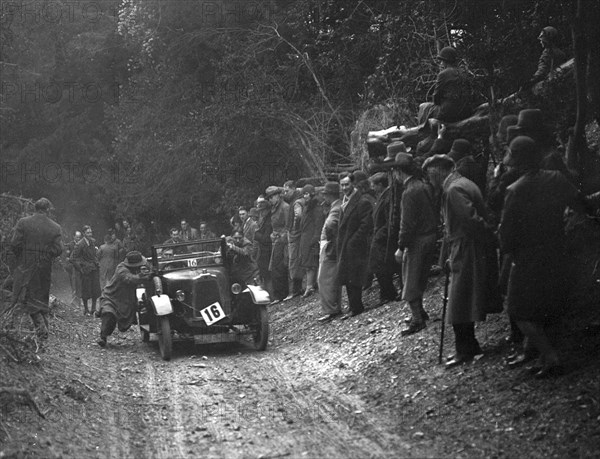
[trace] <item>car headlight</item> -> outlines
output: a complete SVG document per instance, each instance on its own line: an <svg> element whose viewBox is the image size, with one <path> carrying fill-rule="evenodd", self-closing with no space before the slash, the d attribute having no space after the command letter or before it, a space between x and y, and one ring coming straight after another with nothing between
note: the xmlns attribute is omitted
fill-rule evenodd
<svg viewBox="0 0 600 459"><path fill-rule="evenodd" d="M236 283L235 283L231 285L231 290L234 295L238 295L242 291L242 287L240 284Z"/></svg>
<svg viewBox="0 0 600 459"><path fill-rule="evenodd" d="M183 302L185 299L185 294L183 290L178 290L175 292L175 296L178 301Z"/></svg>
<svg viewBox="0 0 600 459"><path fill-rule="evenodd" d="M214 258L214 263L217 264L221 264L222 260L221 257L218 256Z"/></svg>

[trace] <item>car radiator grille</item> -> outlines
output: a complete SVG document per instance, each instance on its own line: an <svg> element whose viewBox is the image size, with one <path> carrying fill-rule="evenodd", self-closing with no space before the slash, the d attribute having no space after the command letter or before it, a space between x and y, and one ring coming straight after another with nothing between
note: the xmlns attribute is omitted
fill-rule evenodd
<svg viewBox="0 0 600 459"><path fill-rule="evenodd" d="M196 283L194 286L193 295L194 313L194 317L199 319L202 318L200 311L210 305L218 301L226 314L230 315L230 306L222 300L222 296L219 290L219 286L216 279L207 279Z"/></svg>

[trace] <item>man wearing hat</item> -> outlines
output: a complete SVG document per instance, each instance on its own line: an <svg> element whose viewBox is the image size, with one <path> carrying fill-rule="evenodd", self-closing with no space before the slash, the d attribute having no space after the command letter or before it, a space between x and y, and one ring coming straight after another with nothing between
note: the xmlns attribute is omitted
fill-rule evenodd
<svg viewBox="0 0 600 459"><path fill-rule="evenodd" d="M342 204L342 216L338 227L337 246L338 275L340 284L346 286L350 311L342 319L347 319L362 313L364 309L362 301L362 288L365 284L366 277L369 246L369 239L373 229L372 212L372 206L369 202L354 185L354 175L347 173L342 173L340 177L340 186L343 193Z"/></svg>
<svg viewBox="0 0 600 459"><path fill-rule="evenodd" d="M519 112L517 124L507 129L507 139L509 143L518 136L527 136L535 141L540 151L541 157L540 168L546 170L554 170L560 172L574 184L575 180L572 174L568 169L561 154L555 149L555 138L545 121L542 111L538 109L524 109Z"/></svg>
<svg viewBox="0 0 600 459"><path fill-rule="evenodd" d="M446 238L450 253L447 269L450 268L450 282L446 321L454 327L456 354L447 361L447 367L455 366L471 360L482 352L474 333L474 322L485 320L485 311L487 276L486 270L484 229L486 212L481 192L475 184L454 171L454 162L446 155L436 155L427 159L423 166L433 186L443 191L442 200L442 214L444 221Z"/></svg>
<svg viewBox="0 0 600 459"><path fill-rule="evenodd" d="M281 194L283 190L276 186L269 186L266 190L265 195L271 205L271 221L272 231L271 235L272 247L271 258L269 268L272 277L273 289L273 298L272 305L280 302L289 294L288 277L288 227L289 205L282 198Z"/></svg>
<svg viewBox="0 0 600 459"><path fill-rule="evenodd" d="M150 278L150 273L146 265L147 261L139 251L132 251L126 254L125 260L118 265L114 275L107 285L103 289L99 308L95 315L101 318L100 338L98 342L98 346L105 347L107 343L107 337L112 334L117 325L121 332L127 331L135 322L137 305L136 290L137 286Z"/></svg>
<svg viewBox="0 0 600 459"><path fill-rule="evenodd" d="M441 49L437 57L441 70L438 74L435 82L433 96L433 107L429 116L445 123L455 122L464 119L470 115L470 108L468 104L469 95L465 93L466 82L466 78L458 67L458 59L456 49L449 46Z"/></svg>
<svg viewBox="0 0 600 459"><path fill-rule="evenodd" d="M423 296L436 246L438 218L434 203L433 193L429 186L421 179L422 173L415 165L412 156L405 153L399 153L396 158L395 165L404 188L401 201L401 216L398 240L398 256L402 263L403 286L402 299L408 303L411 310L412 315L408 328L402 331L403 336L415 333L426 327L426 320L430 318L423 307Z"/></svg>
<svg viewBox="0 0 600 459"><path fill-rule="evenodd" d="M377 196L377 200L373 212L373 219L374 229L369 252L369 270L376 276L380 289L380 305L396 300L397 294L396 288L393 283L393 275L397 271L394 256L394 252L397 245L397 233L399 226L399 213L392 203L392 189L389 185L389 176L383 172L379 172L370 177L369 181Z"/></svg>
<svg viewBox="0 0 600 459"><path fill-rule="evenodd" d="M538 62L538 66L536 71L525 87L530 87L543 80L555 69L567 60L564 52L557 47L558 37L558 30L551 26L548 26L543 28L538 37L543 50Z"/></svg>
<svg viewBox="0 0 600 459"><path fill-rule="evenodd" d="M486 170L482 163L477 162L473 154L473 149L471 143L465 139L456 139L452 144L452 146L448 155L455 163L455 167L457 172L477 185L482 194L484 194L485 188ZM479 154L477 157L483 159L483 155Z"/></svg>
<svg viewBox="0 0 600 459"><path fill-rule="evenodd" d="M306 289L302 297L306 298L314 293L317 289L317 272L319 261L319 243L324 217L322 210L316 197L316 192L313 185L307 184L302 189L302 193L304 201L304 210L301 218L300 225L301 233L299 247L299 265L306 273Z"/></svg>
<svg viewBox="0 0 600 459"><path fill-rule="evenodd" d="M511 166L525 171L521 178L508 187L500 229L500 238L502 249L513 256L513 260L508 289L508 314L516 322L521 330L540 353L539 370L535 375L538 379L553 376L561 371L559 356L544 331L546 325L559 322L565 311L567 297L574 280L571 274L571 260L567 248L563 215L567 207L576 208L581 207L576 201L579 192L563 175L555 171L540 170L540 151L534 140L525 136L518 136L511 143L507 161Z"/></svg>
<svg viewBox="0 0 600 459"><path fill-rule="evenodd" d="M329 210L321 231L320 240L320 248L318 278L319 292L321 303L321 308L324 315L317 319L320 323L325 323L330 321L341 314L341 295L342 291L338 276L336 245L341 211L340 187L338 182L326 182L323 193L324 199L324 206L329 206Z"/></svg>
<svg viewBox="0 0 600 459"><path fill-rule="evenodd" d="M301 220L304 213L305 203L302 190L297 188L294 181L289 180L284 183L283 188L282 197L290 207L288 218L288 258L289 282L289 294L283 301L288 301L295 297L302 295L302 286L304 271L300 265L300 259Z"/></svg>
<svg viewBox="0 0 600 459"><path fill-rule="evenodd" d="M261 286L272 295L272 289L271 274L269 268L272 250L271 232L272 233L270 204L264 196L260 195L257 199L258 218L257 227L254 237L258 244L258 252L256 257L261 281Z"/></svg>
<svg viewBox="0 0 600 459"><path fill-rule="evenodd" d="M47 198L41 198L34 203L35 212L33 215L21 218L16 224L10 247L16 259L16 265L12 272L13 278L13 287L12 306L17 304L25 311L30 314L38 336L43 339L48 338L48 320L50 287L51 281L52 261L62 253L63 248L61 236L61 227L48 216L53 206Z"/></svg>

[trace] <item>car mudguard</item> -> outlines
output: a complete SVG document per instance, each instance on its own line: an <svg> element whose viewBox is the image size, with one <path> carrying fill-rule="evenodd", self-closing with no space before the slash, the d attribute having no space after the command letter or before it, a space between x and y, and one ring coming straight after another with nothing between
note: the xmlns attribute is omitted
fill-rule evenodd
<svg viewBox="0 0 600 459"><path fill-rule="evenodd" d="M156 315L159 316L167 315L173 312L173 308L169 296L165 294L159 296L155 295L150 298Z"/></svg>
<svg viewBox="0 0 600 459"><path fill-rule="evenodd" d="M270 304L271 300L268 292L259 286L247 285L247 288L241 293L250 293L250 295L254 304Z"/></svg>

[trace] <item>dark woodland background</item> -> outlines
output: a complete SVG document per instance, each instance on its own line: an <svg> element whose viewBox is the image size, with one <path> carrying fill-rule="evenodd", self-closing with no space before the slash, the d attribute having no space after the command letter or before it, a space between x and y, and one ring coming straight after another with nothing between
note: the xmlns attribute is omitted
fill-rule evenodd
<svg viewBox="0 0 600 459"><path fill-rule="evenodd" d="M89 222L101 230L122 216L148 225L152 219L164 230L185 216L195 225L203 218L220 231L236 205L249 205L268 185L307 176L322 176L327 169L340 164L359 163L364 150L355 140L356 130L364 126L381 129L396 123L414 126L417 105L426 100L438 69L433 58L442 46L455 45L483 102L513 94L535 71L541 48L536 38L543 26L552 25L560 31L560 47L571 57L578 53L577 77L558 96L544 102L558 133L566 144L571 127L599 119L599 44L600 2L593 0L296 0L219 0L127 1L99 0L86 2L2 2L0 63L2 90L0 102L1 162L0 191L34 198L45 196L54 202L58 221L69 231ZM579 142L580 156L587 154L587 147ZM585 161L574 164L586 173ZM390 118L377 118L383 110Z"/></svg>

